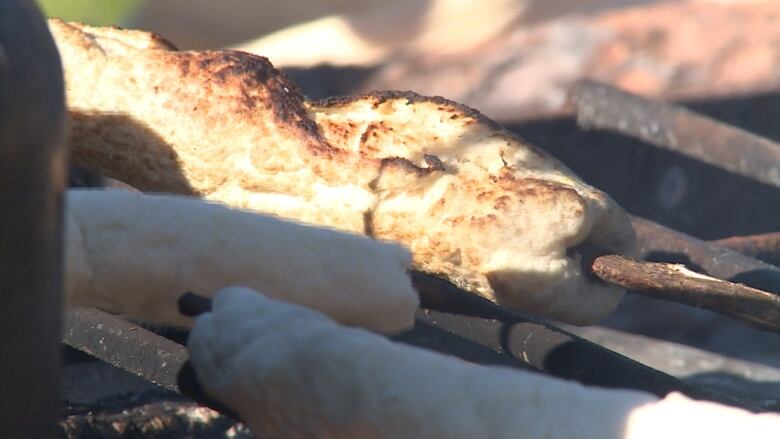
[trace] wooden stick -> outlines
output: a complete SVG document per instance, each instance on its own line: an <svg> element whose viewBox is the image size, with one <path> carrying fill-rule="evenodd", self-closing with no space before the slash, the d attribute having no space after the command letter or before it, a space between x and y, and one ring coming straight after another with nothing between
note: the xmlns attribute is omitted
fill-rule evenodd
<svg viewBox="0 0 780 439"><path fill-rule="evenodd" d="M742 320L762 329L780 333L780 297L772 293L743 285L710 277L690 270L680 264L642 262L616 255L606 255L595 258L591 266L593 274L605 281L652 297L707 309Z"/></svg>

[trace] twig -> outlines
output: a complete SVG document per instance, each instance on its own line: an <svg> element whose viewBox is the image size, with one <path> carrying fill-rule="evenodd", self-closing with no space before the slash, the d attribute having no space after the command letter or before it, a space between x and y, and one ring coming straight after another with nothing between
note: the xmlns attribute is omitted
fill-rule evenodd
<svg viewBox="0 0 780 439"><path fill-rule="evenodd" d="M592 272L604 281L624 287L649 296L703 308L740 319L762 329L780 333L780 298L774 294L744 285L718 279L694 272L679 264L648 262L642 262L616 255L608 255L595 258L592 264Z"/></svg>

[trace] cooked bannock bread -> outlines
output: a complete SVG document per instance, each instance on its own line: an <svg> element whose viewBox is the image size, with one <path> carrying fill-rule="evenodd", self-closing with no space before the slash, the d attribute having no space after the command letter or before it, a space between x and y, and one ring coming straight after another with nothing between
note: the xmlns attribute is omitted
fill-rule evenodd
<svg viewBox="0 0 780 439"><path fill-rule="evenodd" d="M343 328L316 311L270 299L257 292L242 288L228 288L216 294L212 312L197 317L188 341L191 362L204 392L239 414L258 438L456 438L600 439L776 437L780 421L777 413L756 414L710 402L693 401L675 392L660 401L656 396L636 391L589 387L527 371L477 365L426 350L390 341L383 337L355 328Z"/></svg>
<svg viewBox="0 0 780 439"><path fill-rule="evenodd" d="M632 254L634 233L625 213L605 194L587 185L556 160L514 136L474 110L446 100L408 93L382 92L359 97L310 102L264 58L236 51L179 52L159 37L136 31L92 27L54 20L49 23L63 59L72 124L72 157L77 164L95 169L143 190L188 194L301 221L399 242L412 249L415 268L442 276L460 286L512 308L550 316L575 324L591 324L614 309L623 290L588 279L580 265L577 247L585 241L613 253Z"/></svg>
<svg viewBox="0 0 780 439"><path fill-rule="evenodd" d="M188 326L192 321L177 312L177 298L186 291L194 291L209 297L224 287L239 285L260 289L271 297L321 311L340 323L392 334L413 326L418 299L407 272L411 265L411 254L398 244L375 242L362 236L298 224L254 212L235 209L191 197L154 195L118 190L67 190L65 224L65 283L66 300L69 305L89 305L147 322L167 325Z"/></svg>

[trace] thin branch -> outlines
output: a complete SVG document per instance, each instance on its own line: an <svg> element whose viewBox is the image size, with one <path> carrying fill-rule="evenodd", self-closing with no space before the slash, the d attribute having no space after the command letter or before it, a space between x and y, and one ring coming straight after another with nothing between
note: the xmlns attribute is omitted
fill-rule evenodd
<svg viewBox="0 0 780 439"><path fill-rule="evenodd" d="M772 293L743 285L710 277L690 270L679 264L643 262L616 255L607 255L595 258L592 264L592 272L602 280L656 298L703 308L736 318L768 331L780 332L780 297Z"/></svg>

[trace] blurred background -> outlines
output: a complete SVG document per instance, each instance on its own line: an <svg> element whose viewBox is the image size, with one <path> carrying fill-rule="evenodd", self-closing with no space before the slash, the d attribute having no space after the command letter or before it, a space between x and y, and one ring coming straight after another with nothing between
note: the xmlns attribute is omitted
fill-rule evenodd
<svg viewBox="0 0 780 439"><path fill-rule="evenodd" d="M293 2L284 2L269 0L227 0L218 3L206 0L173 0L157 1L135 0L118 0L110 2L95 0L37 0L47 15L70 20L78 20L89 24L110 25L133 25L164 33L184 48L204 48L233 44L267 34L294 25L336 14L355 16L382 11L384 21L396 21L400 19L419 19L423 12L444 5L449 9L470 8L476 3L479 7L471 10L489 10L500 4L506 14L512 15L523 9L525 22L540 21L562 15L590 12L624 6L655 2L657 0L552 0L548 1L530 0L489 0L484 2L425 0L403 0L392 2L373 0L304 0ZM402 9L411 11L405 18ZM365 29L367 35L377 30Z"/></svg>
<svg viewBox="0 0 780 439"><path fill-rule="evenodd" d="M636 93L680 99L768 90L780 85L780 72L774 68L780 43L779 6L778 1L734 0L505 0L472 1L458 0L305 0L290 2L267 0L174 0L154 1L132 0L38 0L48 15L99 25L113 24L156 32L183 49L238 48L268 57L278 67L288 70L311 98L378 89L411 89L424 94L440 95L477 108L495 119L506 121L562 110L571 83L586 76Z"/></svg>

